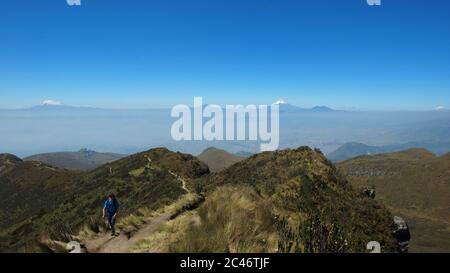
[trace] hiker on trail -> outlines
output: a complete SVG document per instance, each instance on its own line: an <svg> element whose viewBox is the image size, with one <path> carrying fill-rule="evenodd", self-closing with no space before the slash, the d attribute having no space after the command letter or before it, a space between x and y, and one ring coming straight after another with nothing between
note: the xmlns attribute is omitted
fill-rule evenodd
<svg viewBox="0 0 450 273"><path fill-rule="evenodd" d="M394 219L395 229L393 232L394 236L396 239L398 244L399 250L403 253L408 253L409 244L411 237L409 227L404 219L398 216L394 216Z"/></svg>
<svg viewBox="0 0 450 273"><path fill-rule="evenodd" d="M111 234L112 236L116 235L115 232L115 227L114 227L119 209L119 203L114 195L112 193L108 195L108 199L104 202L103 211L103 218L107 217L109 226L110 226L111 230Z"/></svg>

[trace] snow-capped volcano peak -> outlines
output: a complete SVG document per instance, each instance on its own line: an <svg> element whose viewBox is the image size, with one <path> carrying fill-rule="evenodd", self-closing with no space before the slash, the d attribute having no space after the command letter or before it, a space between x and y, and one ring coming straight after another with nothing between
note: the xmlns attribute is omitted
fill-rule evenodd
<svg viewBox="0 0 450 273"><path fill-rule="evenodd" d="M63 104L62 102L54 100L44 100L42 103L42 105L47 106L62 106Z"/></svg>
<svg viewBox="0 0 450 273"><path fill-rule="evenodd" d="M272 104L278 105L287 104L287 102L285 100L281 99L280 99L276 101Z"/></svg>

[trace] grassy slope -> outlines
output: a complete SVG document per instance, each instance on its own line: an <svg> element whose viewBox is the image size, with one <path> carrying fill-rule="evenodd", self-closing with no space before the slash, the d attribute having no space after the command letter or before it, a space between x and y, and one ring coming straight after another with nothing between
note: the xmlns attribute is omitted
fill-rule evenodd
<svg viewBox="0 0 450 273"><path fill-rule="evenodd" d="M376 185L376 199L390 207L394 213L404 217L410 225L412 236L411 246L410 250L417 252L448 252L450 248L450 154L438 158L424 149L412 149L402 152L358 157L338 164L340 171L347 176L350 182L357 187L369 185Z"/></svg>
<svg viewBox="0 0 450 273"><path fill-rule="evenodd" d="M0 155L0 229L3 229L15 223L20 223L52 209L56 205L63 200L64 196L70 192L76 189L76 181L80 174L79 172L72 172L55 168L38 162L25 162L11 155Z"/></svg>
<svg viewBox="0 0 450 273"><path fill-rule="evenodd" d="M40 175L38 171L24 166L12 167L15 175L10 175L10 180L19 185L23 188L22 193L26 196L35 196L32 200L38 200L46 205L46 210L36 216L33 209L27 206L24 210L29 217L19 223L18 221L0 231L0 250L40 251L36 244L42 234L49 234L52 239L63 240L70 234L76 234L77 230L87 223L95 230L101 222L101 208L104 197L110 192L115 192L121 204L121 216L137 211L140 207L157 208L172 202L185 193L179 180L168 171L172 171L183 177L190 178L196 178L209 172L207 166L199 161L194 156L171 152L163 148L158 148L110 163L90 172L83 173L63 171L52 168L54 170L50 176L54 179ZM70 184L71 188L67 191L57 190L59 200L53 200L48 188L51 184L60 189L61 185ZM10 196L11 200L16 200L8 187L4 187L6 181L1 176L1 183L0 192L6 196ZM18 201L17 211L20 207L20 203L33 204L33 202ZM67 177L56 177L59 172L66 173ZM20 164L35 164L35 162L25 162ZM17 217L18 213L14 213L10 219ZM2 211L7 215L11 211ZM24 175L27 179L21 179ZM36 178L40 184L36 184ZM37 177L42 177L41 181Z"/></svg>
<svg viewBox="0 0 450 273"><path fill-rule="evenodd" d="M2 250L42 251L35 244L43 233L50 235L52 239L65 240L87 224L94 231L100 227L100 210L104 196L112 190L116 193L122 205L122 216L139 212L141 208L157 209L172 203L186 193L175 173L188 181L188 187L206 195L206 201L198 208L172 220L150 240L139 245L136 251L213 252L364 252L367 241L377 240L381 243L384 251L396 251L395 244L391 234L392 215L374 200L362 197L341 177L321 153L303 147L299 149L260 153L238 163L221 172L209 175L207 166L190 155L174 153L162 148L134 155L106 165L90 172L70 173L72 188L68 194L62 194L63 201L53 209L3 231L0 241ZM45 194L45 183L43 189L24 187L31 194ZM54 168L55 173L62 171ZM28 173L25 168L21 173ZM57 178L54 184L59 185ZM19 180L19 184L26 182Z"/></svg>
<svg viewBox="0 0 450 273"><path fill-rule="evenodd" d="M352 188L343 177L338 177L334 168L321 153L303 147L298 149L262 153L233 165L224 171L194 180L191 186L199 192L205 192L207 197L205 203L199 207L197 211L180 223L170 225L153 239L167 239L161 246L168 245L159 251L194 252L256 252L260 251L275 252L364 252L367 242L377 240L382 244L383 250L388 252L397 250L391 234L392 215L372 199L361 197Z"/></svg>

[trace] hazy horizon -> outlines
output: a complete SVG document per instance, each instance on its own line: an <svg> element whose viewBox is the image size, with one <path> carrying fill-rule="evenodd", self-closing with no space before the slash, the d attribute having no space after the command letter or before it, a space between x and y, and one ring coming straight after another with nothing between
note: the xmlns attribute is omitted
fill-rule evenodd
<svg viewBox="0 0 450 273"><path fill-rule="evenodd" d="M8 107L0 107L0 110L24 110L36 107L42 106L46 106L50 107L54 106L59 107L90 108L96 109L111 110L155 110L170 109L177 104L170 105L166 105L157 107L155 106L139 107L125 107L121 106L111 107L103 107L99 105L93 105L81 104L79 105L67 103L57 100L40 100L42 101L33 104L22 106L16 105L12 105ZM293 104L288 101L282 104L286 104L294 106L305 109L311 109L315 107L328 107L333 110L342 111L369 112L416 112L439 111L450 111L450 110L443 106L438 106L431 109L416 109L412 108L386 109L367 109L359 108L355 106L344 108L335 108L328 105L323 104L319 103L305 106L306 105L299 105ZM205 105L212 104L217 104L221 106L225 107L226 104L220 104L220 102L212 101L208 101L204 102ZM269 105L279 100L275 100L270 102L260 103L261 104ZM193 100L184 103L189 106L193 106ZM256 103L248 103L254 105L259 105ZM48 101L52 101L52 103L45 103ZM243 104L241 103L235 103L238 104Z"/></svg>
<svg viewBox="0 0 450 273"><path fill-rule="evenodd" d="M130 110L124 109L106 109L50 106L13 110L0 110L0 127L3 131L0 135L0 153L9 152L22 157L38 153L66 151L74 151L85 148L101 151L129 154L161 146L174 150L196 154L210 145L233 152L259 152L259 141L174 141L171 136L171 127L176 119L170 116L170 108ZM280 108L280 149L305 145L319 148L327 154L348 142L357 142L376 146L421 142L436 144L447 142L450 137L450 111L369 112L296 110Z"/></svg>

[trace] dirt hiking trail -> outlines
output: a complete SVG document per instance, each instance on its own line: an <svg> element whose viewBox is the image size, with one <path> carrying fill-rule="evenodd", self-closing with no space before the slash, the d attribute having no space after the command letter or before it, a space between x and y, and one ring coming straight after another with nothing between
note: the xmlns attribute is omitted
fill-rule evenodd
<svg viewBox="0 0 450 273"><path fill-rule="evenodd" d="M132 252L132 248L136 245L136 243L148 237L152 234L162 225L171 219L172 213L164 213L152 219L147 223L143 224L140 229L130 235L130 237L126 234L122 233L118 236L112 236L108 233L104 233L90 240L82 242L88 253L127 253Z"/></svg>
<svg viewBox="0 0 450 273"><path fill-rule="evenodd" d="M166 212L153 218L144 223L138 230L130 234L122 232L117 236L113 236L109 233L99 233L96 237L84 240L81 241L87 253L128 253L133 251L133 247L140 241L152 235L160 227L174 217L173 213L169 212ZM173 172L169 170L169 173L182 183L182 187L188 195L190 191L187 187L187 183L185 179ZM149 157L147 167L153 170L151 159Z"/></svg>

